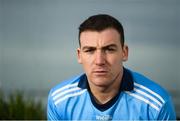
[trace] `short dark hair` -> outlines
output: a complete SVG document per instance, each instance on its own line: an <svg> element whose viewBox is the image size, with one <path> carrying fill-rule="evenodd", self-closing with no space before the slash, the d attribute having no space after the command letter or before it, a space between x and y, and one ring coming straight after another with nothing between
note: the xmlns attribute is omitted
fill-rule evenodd
<svg viewBox="0 0 180 121"><path fill-rule="evenodd" d="M120 40L122 46L124 46L124 30L122 25L118 20L111 16L106 14L97 14L99 15L95 15L91 16L82 23L80 24L79 29L79 44L81 47L80 38L80 34L85 31L89 30L93 31L97 31L99 32L104 30L108 28L112 28L116 30L117 30L121 37Z"/></svg>

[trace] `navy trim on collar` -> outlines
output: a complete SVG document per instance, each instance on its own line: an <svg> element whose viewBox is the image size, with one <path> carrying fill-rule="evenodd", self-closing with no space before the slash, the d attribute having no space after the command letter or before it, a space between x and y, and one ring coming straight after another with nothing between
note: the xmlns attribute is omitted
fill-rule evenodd
<svg viewBox="0 0 180 121"><path fill-rule="evenodd" d="M129 91L133 90L134 86L133 78L131 72L125 68L123 68L123 75L120 88L120 91Z"/></svg>
<svg viewBox="0 0 180 121"><path fill-rule="evenodd" d="M80 81L78 85L78 87L82 88L83 89L88 89L89 93L92 103L98 110L103 111L107 110L108 109L116 102L119 97L120 93L123 91L129 91L133 90L134 87L133 80L132 76L130 71L124 68L123 69L123 75L120 87L119 92L116 96L106 103L104 104L98 104L95 100L95 98L91 92L91 91L88 84L87 76L84 74L80 77Z"/></svg>
<svg viewBox="0 0 180 121"><path fill-rule="evenodd" d="M84 75L81 75L80 80L78 84L78 88L79 87L83 89L88 89L89 85L88 87L88 82L86 74L82 74Z"/></svg>

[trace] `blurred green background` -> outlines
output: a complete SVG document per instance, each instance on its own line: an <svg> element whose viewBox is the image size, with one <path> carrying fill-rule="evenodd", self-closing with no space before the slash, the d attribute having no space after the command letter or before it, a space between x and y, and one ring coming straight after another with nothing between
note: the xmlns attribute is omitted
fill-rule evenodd
<svg viewBox="0 0 180 121"><path fill-rule="evenodd" d="M22 92L20 91L16 91L7 96L4 95L3 91L0 91L0 120L45 120L46 118L46 113L45 109L40 101L35 101L34 99L30 98L25 99L25 98Z"/></svg>

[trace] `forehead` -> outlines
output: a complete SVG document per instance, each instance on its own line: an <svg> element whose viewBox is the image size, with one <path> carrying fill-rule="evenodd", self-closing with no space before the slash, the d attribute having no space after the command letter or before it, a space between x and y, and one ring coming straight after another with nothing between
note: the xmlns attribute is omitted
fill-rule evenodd
<svg viewBox="0 0 180 121"><path fill-rule="evenodd" d="M107 29L106 29L102 31L98 32L99 31L94 31L88 30L81 33L80 37L80 41L82 46L87 46L87 45L89 46L93 45L91 46L103 45L101 46L108 44L121 44L120 41L120 35L115 29L109 28Z"/></svg>

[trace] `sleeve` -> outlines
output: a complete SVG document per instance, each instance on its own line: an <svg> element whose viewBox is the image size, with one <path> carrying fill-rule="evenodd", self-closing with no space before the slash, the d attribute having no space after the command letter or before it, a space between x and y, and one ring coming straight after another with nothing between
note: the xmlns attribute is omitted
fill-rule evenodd
<svg viewBox="0 0 180 121"><path fill-rule="evenodd" d="M165 103L161 109L157 118L157 120L176 120L176 114L173 103L170 97L169 100Z"/></svg>
<svg viewBox="0 0 180 121"><path fill-rule="evenodd" d="M61 119L57 111L57 109L56 104L55 106L53 99L52 101L51 93L50 91L48 98L47 107L47 118L49 121L54 120L61 120Z"/></svg>

